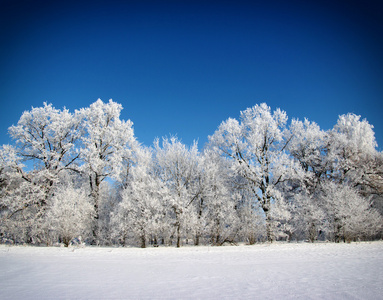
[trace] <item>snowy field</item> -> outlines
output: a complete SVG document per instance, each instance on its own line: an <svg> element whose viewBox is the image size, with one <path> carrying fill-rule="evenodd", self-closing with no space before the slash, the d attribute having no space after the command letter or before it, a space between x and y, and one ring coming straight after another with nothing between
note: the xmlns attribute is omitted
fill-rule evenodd
<svg viewBox="0 0 383 300"><path fill-rule="evenodd" d="M383 242L336 244L267 244L251 246L161 248L71 248L19 247L0 246L0 299L383 299Z"/></svg>

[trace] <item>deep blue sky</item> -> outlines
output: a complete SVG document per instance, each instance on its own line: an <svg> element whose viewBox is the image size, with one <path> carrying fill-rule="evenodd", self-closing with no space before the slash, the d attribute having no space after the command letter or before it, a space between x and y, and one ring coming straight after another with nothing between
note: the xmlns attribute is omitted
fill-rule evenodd
<svg viewBox="0 0 383 300"><path fill-rule="evenodd" d="M232 1L77 1L27 1L9 0L0 2L0 145L11 142L6 129L18 121L23 111L42 105L44 101L51 103L57 108L67 107L71 110L88 106L99 98L107 102L110 98L123 105L122 119L132 119L138 140L150 146L154 138L176 133L187 145L197 138L201 148L222 121L230 117L238 117L240 111L264 101L274 109L278 107L285 110L290 118L307 118L318 123L324 130L334 126L339 114L351 112L361 115L374 125L379 148L383 150L383 11L378 1L254 1L250 2Z"/></svg>

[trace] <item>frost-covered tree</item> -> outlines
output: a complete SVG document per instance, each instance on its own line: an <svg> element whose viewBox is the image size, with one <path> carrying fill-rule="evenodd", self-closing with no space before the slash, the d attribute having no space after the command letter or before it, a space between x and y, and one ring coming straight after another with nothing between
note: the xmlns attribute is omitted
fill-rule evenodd
<svg viewBox="0 0 383 300"><path fill-rule="evenodd" d="M289 204L282 195L275 198L270 215L270 224L272 235L273 240L284 240L288 241L290 238L293 231L293 228L291 224L291 208Z"/></svg>
<svg viewBox="0 0 383 300"><path fill-rule="evenodd" d="M351 113L339 116L338 120L333 129L326 131L322 131L316 123L306 120L302 122L294 119L291 126L293 137L288 146L289 153L298 161L306 172L306 188L311 189L311 193L315 191L317 185L328 179L340 183L345 183L353 185L365 193L380 193L382 185L380 183L382 180L380 162L381 153L376 150L377 145L374 134L373 127L365 120L361 120L360 116Z"/></svg>
<svg viewBox="0 0 383 300"><path fill-rule="evenodd" d="M94 208L91 200L86 190L68 185L70 186L62 186L55 191L55 194L52 198L49 205L49 209L46 220L51 237L56 241L61 241L66 246L68 246L74 238L85 239L91 235L92 225L94 218Z"/></svg>
<svg viewBox="0 0 383 300"><path fill-rule="evenodd" d="M277 191L278 185L294 176L298 176L301 170L300 166L294 163L290 157L286 152L286 147L292 137L286 126L287 120L287 116L285 112L279 109L272 112L269 106L264 103L260 104L241 112L240 123L235 119L230 118L221 124L213 136L209 137L210 143L210 147L219 153L231 159L233 163L233 167L236 172L246 180L248 187L252 192L255 199L260 205L265 215L267 240L272 241L273 237L271 225L271 217L270 213L273 200L280 195Z"/></svg>
<svg viewBox="0 0 383 300"><path fill-rule="evenodd" d="M38 244L46 241L45 213L46 205L40 200L45 199L45 194L39 185L35 183L36 174L27 174L31 177L27 181L18 173L13 173L12 171L6 174L11 176L8 179L7 186L3 187L0 202L1 209L0 216L0 231L1 239L5 241L10 241L14 243L34 243Z"/></svg>
<svg viewBox="0 0 383 300"><path fill-rule="evenodd" d="M305 188L312 192L314 192L317 186L324 177L326 177L326 173L329 168L329 162L325 159L327 140L327 135L325 131L321 130L319 126L315 122L311 122L306 119L303 122L299 120L293 119L290 128L292 136L287 148L290 155L299 162L305 173L304 180L305 186L302 188Z"/></svg>
<svg viewBox="0 0 383 300"><path fill-rule="evenodd" d="M320 190L321 183L327 181L328 174L332 171L333 163L327 158L328 134L319 127L315 122L311 122L306 119L303 122L299 120L293 120L290 127L292 138L287 147L289 154L301 165L303 172L302 180L298 182L289 182L284 190L285 196L290 201L291 222L292 226L291 237L297 239L305 239L314 242L325 228L325 215L317 195Z"/></svg>
<svg viewBox="0 0 383 300"><path fill-rule="evenodd" d="M199 161L199 154L196 142L190 148L180 142L176 137L163 138L162 143L157 139L154 144L154 149L155 153L154 160L155 165L154 167L157 175L170 191L169 201L167 206L171 211L173 218L172 223L174 231L173 235L176 239L176 245L180 248L181 242L181 238L188 235L192 226L191 221L196 219L193 215L195 212L192 205L198 198L200 191L195 188L199 175L198 163Z"/></svg>
<svg viewBox="0 0 383 300"><path fill-rule="evenodd" d="M140 246L145 249L149 240L158 246L159 239L163 239L167 233L166 216L166 205L169 201L170 193L165 183L160 180L153 172L152 153L149 149L141 148L137 156L138 162L132 169L129 182L125 188L121 191L121 200L112 215L112 220L113 234L125 245L129 235L133 235L134 239L139 242Z"/></svg>
<svg viewBox="0 0 383 300"><path fill-rule="evenodd" d="M47 205L52 196L55 185L58 181L59 174L64 170L77 170L76 163L79 157L76 147L80 134L79 129L80 117L76 114L72 114L66 109L60 110L56 109L50 104L44 103L43 107L32 109L23 113L17 124L9 128L10 135L16 142L16 147L12 148L8 146L6 155L8 162L12 161L12 164L8 166L8 170L12 169L12 174L17 175L13 181L14 187L2 201L11 201L12 205L7 206L8 215L6 223L10 224L15 221L14 229L21 225L21 220L28 229L29 241L41 241L45 239L45 234L43 226ZM34 166L33 170L25 171L22 161L30 161Z"/></svg>
<svg viewBox="0 0 383 300"><path fill-rule="evenodd" d="M349 114L339 116L337 123L332 130L328 132L329 138L327 159L331 161L334 167L332 171L331 178L340 183L348 183L360 189L367 189L375 192L380 189L380 185L374 185L376 179L382 176L377 159L379 155L376 149L377 145L372 125L366 120L361 120L359 115Z"/></svg>
<svg viewBox="0 0 383 300"><path fill-rule="evenodd" d="M59 172L64 169L76 169L74 165L79 156L77 145L81 132L79 128L81 117L78 113L72 114L65 108L62 110L56 109L50 104L44 103L43 107L32 108L32 111L25 111L16 125L9 127L10 134L18 146L17 151L19 156L25 161L31 161L35 164L35 168L39 170L46 170L50 173L47 177L54 177ZM48 184L52 186L52 179L48 178Z"/></svg>
<svg viewBox="0 0 383 300"><path fill-rule="evenodd" d="M253 191L245 188L238 188L238 187L233 190L233 197L236 204L235 209L239 219L239 229L238 234L241 241L245 242L250 245L254 244L257 242L265 241L267 239L266 234L266 226L265 217L262 209L259 202L254 201Z"/></svg>
<svg viewBox="0 0 383 300"><path fill-rule="evenodd" d="M342 241L349 241L361 239L371 239L382 229L383 223L383 218L373 207L372 209L371 201L363 197L352 187L346 184L340 184L332 182L327 182L322 188L322 201L325 205L326 212L330 227L329 234L332 239L337 242Z"/></svg>
<svg viewBox="0 0 383 300"><path fill-rule="evenodd" d="M370 195L373 200L373 207L375 208L383 215L383 152L378 152L368 161L369 171L363 176L364 181L363 185L358 186L360 190L362 195Z"/></svg>
<svg viewBox="0 0 383 300"><path fill-rule="evenodd" d="M199 184L200 193L194 204L197 214L197 220L195 229L196 233L195 244L199 245L199 238L202 236L209 236L212 245L221 245L227 242L234 243L238 235L239 229L239 217L236 208L236 199L235 195L230 187L230 183L231 171L229 165L226 160L219 156L213 151L206 149L203 154L200 162L202 170L200 173Z"/></svg>
<svg viewBox="0 0 383 300"><path fill-rule="evenodd" d="M291 222L292 230L291 234L294 239L299 240L307 240L311 242L314 242L319 239L322 234L328 230L328 222L326 212L320 198L317 191L316 193L312 194L308 192L302 192L295 194L291 203Z"/></svg>
<svg viewBox="0 0 383 300"><path fill-rule="evenodd" d="M347 227L339 224L337 215L339 211L349 206L342 205L342 199L346 199L345 194L349 194L350 202L368 204L371 194L379 195L381 188L381 178L378 158L380 153L376 151L376 143L372 126L365 120L360 120L360 116L352 114L341 115L333 129L326 132L320 130L318 125L307 120L303 122L294 120L291 127L293 137L288 146L289 153L300 163L305 172L304 183L291 192L289 196L292 200L293 210L294 235L305 237L312 241L318 238L319 233L332 232L335 240L339 240L340 230ZM353 221L350 214L345 224L354 224L354 229L360 225ZM365 213L369 214L371 209L364 206ZM329 230L329 225L339 229ZM330 205L329 199L334 202ZM361 213L354 210L355 214ZM358 229L362 230L363 226Z"/></svg>
<svg viewBox="0 0 383 300"><path fill-rule="evenodd" d="M131 166L135 149L137 145L133 130L133 124L130 120L124 121L120 119L120 114L122 109L121 105L111 100L106 104L99 99L88 108L82 109L78 112L83 116L83 125L84 134L82 138L81 160L83 161L82 168L82 172L88 176L91 195L94 201L95 215L95 221L94 236L96 241L99 234L99 224L100 213L99 209L101 199L100 192L102 182L106 179L110 178L119 182L124 182Z"/></svg>
<svg viewBox="0 0 383 300"><path fill-rule="evenodd" d="M34 165L34 172L39 172L38 176L40 180L36 181L36 174L33 176L34 184L39 184L41 189L45 191L45 196L41 201L42 206L44 206L58 177L59 172L66 169L77 170L75 163L79 157L79 153L76 147L80 135L79 126L81 119L78 113L72 114L65 108L62 110L56 109L50 104L44 103L43 107L34 108L30 111L25 111L16 125L10 127L9 131L17 146L16 150L19 157L24 161L31 161ZM23 175L24 180L31 182L32 176ZM23 172L22 167L17 170Z"/></svg>
<svg viewBox="0 0 383 300"><path fill-rule="evenodd" d="M20 157L17 154L15 148L9 145L4 145L0 147L0 198L12 192L12 188L11 183L14 178L20 178L22 174L23 176L22 169L25 166L22 166Z"/></svg>

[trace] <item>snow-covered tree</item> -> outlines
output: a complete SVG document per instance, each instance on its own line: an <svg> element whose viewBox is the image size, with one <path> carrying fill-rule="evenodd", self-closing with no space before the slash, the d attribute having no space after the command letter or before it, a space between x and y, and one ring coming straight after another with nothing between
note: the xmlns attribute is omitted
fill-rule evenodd
<svg viewBox="0 0 383 300"><path fill-rule="evenodd" d="M196 212L192 208L193 201L196 201L201 191L195 188L199 170L198 168L199 156L198 148L195 142L190 148L180 142L176 137L169 138L163 138L162 143L157 139L154 144L155 157L154 155L155 171L157 175L170 191L169 202L167 206L173 215L172 224L175 232L176 242L177 247L180 247L182 236L187 236L192 224L187 222L196 219L191 215Z"/></svg>
<svg viewBox="0 0 383 300"><path fill-rule="evenodd" d="M23 160L27 161L31 160L37 169L42 169L49 170L54 177L59 172L64 169L74 168L74 164L80 155L76 146L81 133L79 129L79 125L81 121L81 117L78 113L72 114L65 108L62 110L56 109L50 104L44 103L43 107L32 108L32 111L25 111L16 125L9 128L10 134L18 146L18 154Z"/></svg>
<svg viewBox="0 0 383 300"><path fill-rule="evenodd" d="M255 201L254 200L253 192L251 190L241 187L243 188L237 188L233 190L233 197L236 204L235 209L239 219L239 229L238 234L241 241L245 242L250 245L254 244L257 242L265 241L267 239L266 234L266 225L264 213L261 207L259 202Z"/></svg>
<svg viewBox="0 0 383 300"><path fill-rule="evenodd" d="M9 145L4 145L0 147L0 198L6 195L12 191L11 183L14 178L20 178L22 173L22 168L24 167L21 163L21 159L17 154L15 148ZM0 208L1 210L1 205Z"/></svg>
<svg viewBox="0 0 383 300"><path fill-rule="evenodd" d="M327 182L322 188L322 201L325 205L328 220L330 224L330 236L335 242L344 241L350 241L360 239L371 239L382 229L383 223L383 218L373 207L372 209L371 201L363 197L352 187L346 184L340 184L332 182Z"/></svg>
<svg viewBox="0 0 383 300"><path fill-rule="evenodd" d="M291 208L289 204L281 194L279 197L275 197L272 205L272 209L270 213L270 225L272 233L272 240L289 240L291 236L293 229L291 223Z"/></svg>
<svg viewBox="0 0 383 300"><path fill-rule="evenodd" d="M232 243L236 240L239 230L239 217L236 208L236 198L230 186L230 182L231 170L226 160L219 156L213 151L206 149L203 154L200 162L202 170L199 180L199 187L200 193L199 197L195 200L194 204L197 214L197 220L195 229L196 233L195 244L199 245L199 238L202 236L209 236L213 245L221 245L226 242Z"/></svg>
<svg viewBox="0 0 383 300"><path fill-rule="evenodd" d="M44 103L44 107L34 108L29 111L25 111L16 125L9 128L10 135L16 142L16 148L6 146L7 153L4 153L8 162L13 162L7 166L12 169L12 174L17 175L13 180L15 188L10 191L3 200L4 202L11 201L12 204L7 206L8 213L7 224L15 223L14 228L20 227L28 227L29 241L41 241L45 239L45 233L42 225L45 217L48 202L58 181L59 174L64 170L77 170L76 163L79 157L76 147L80 135L79 128L80 118L78 114L72 114L66 109L60 110L56 109L50 104ZM26 171L20 162L29 161L34 165L33 170ZM22 218L24 225L20 224Z"/></svg>
<svg viewBox="0 0 383 300"><path fill-rule="evenodd" d="M306 119L303 122L295 119L293 119L290 128L292 136L287 148L290 155L299 162L302 168L305 172L304 181L305 186L303 187L314 193L316 187L325 176L329 168L326 164L329 162L325 159L327 140L327 135L325 131L321 130L315 122L311 122Z"/></svg>
<svg viewBox="0 0 383 300"><path fill-rule="evenodd" d="M311 242L314 242L320 238L321 234L328 230L328 225L327 216L324 208L320 198L319 199L317 193L311 194L306 191L295 194L291 203L291 211L290 209L291 216L292 236L297 240L307 240Z"/></svg>
<svg viewBox="0 0 383 300"><path fill-rule="evenodd" d="M368 182L369 177L368 174L375 172L369 168L370 162L377 153L376 149L377 145L374 134L373 127L365 120L360 120L360 116L351 113L339 116L337 123L332 130L328 132L329 138L327 149L327 159L331 161L333 165L331 177L339 183L350 183L354 185L363 185Z"/></svg>
<svg viewBox="0 0 383 300"><path fill-rule="evenodd" d="M305 239L314 242L325 228L325 214L320 205L317 194L320 190L320 186L322 182L327 180L328 173L331 172L333 164L327 158L328 134L319 127L315 122L311 122L306 119L303 122L296 119L292 121L290 128L292 134L292 138L287 147L289 153L301 166L304 172L300 182L289 182L284 188L284 196L289 200L291 211L291 237L298 239Z"/></svg>
<svg viewBox="0 0 383 300"><path fill-rule="evenodd" d="M62 241L66 247L68 246L74 238L85 239L90 236L94 218L94 208L91 200L86 190L68 185L70 186L63 186L56 190L54 195L51 200L46 220L51 237L56 241Z"/></svg>
<svg viewBox="0 0 383 300"><path fill-rule="evenodd" d="M83 116L83 127L84 133L82 140L81 160L83 161L82 172L88 176L91 194L94 202L95 214L95 221L94 236L96 241L99 234L99 224L100 213L99 209L100 201L100 192L101 184L105 179L110 178L119 182L123 182L126 178L132 163L135 149L137 145L133 130L133 124L130 120L124 121L120 119L120 114L122 109L121 105L111 100L106 104L99 99L88 108L82 109L78 112Z"/></svg>
<svg viewBox="0 0 383 300"><path fill-rule="evenodd" d="M137 165L132 167L130 179L128 185L121 191L121 200L112 215L112 221L113 233L124 246L129 235L133 235L135 240L137 240L142 248L146 247L149 240L157 245L160 238L164 239L166 223L166 203L168 203L170 194L165 183L153 174L152 154L150 150L145 148L141 148L138 155Z"/></svg>
<svg viewBox="0 0 383 300"><path fill-rule="evenodd" d="M78 150L76 146L80 135L79 126L81 119L78 113L72 114L66 109L60 110L56 109L50 104L44 103L43 107L34 108L30 111L25 111L16 125L9 128L10 134L15 141L18 147L16 148L17 154L23 161L32 161L34 164L34 172L39 172L37 181L34 174L34 184L39 184L41 189L45 191L45 197L40 201L43 207L46 203L57 179L59 172L68 169L77 170L75 164L79 156ZM22 177L31 183L32 178L24 174ZM18 170L21 174L24 170L20 168Z"/></svg>
<svg viewBox="0 0 383 300"><path fill-rule="evenodd" d="M269 106L264 103L260 104L241 112L240 123L235 119L229 119L221 124L213 136L209 137L210 143L210 147L219 153L231 159L233 163L233 167L237 173L246 179L249 189L253 192L253 196L260 205L265 215L267 236L268 241L272 241L273 237L271 225L271 217L270 212L273 199L275 200L278 195L277 188L278 184L295 176L300 176L301 168L289 156L286 152L286 147L292 137L286 127L287 120L287 116L285 112L279 109L272 112Z"/></svg>
<svg viewBox="0 0 383 300"><path fill-rule="evenodd" d="M38 184L35 184L34 176L31 173L28 181L23 179L20 174L14 174L8 183L8 184L1 198L0 231L2 239L11 241L15 243L34 243L38 244L46 241L45 213L46 205L43 205L41 199L45 199L45 194Z"/></svg>

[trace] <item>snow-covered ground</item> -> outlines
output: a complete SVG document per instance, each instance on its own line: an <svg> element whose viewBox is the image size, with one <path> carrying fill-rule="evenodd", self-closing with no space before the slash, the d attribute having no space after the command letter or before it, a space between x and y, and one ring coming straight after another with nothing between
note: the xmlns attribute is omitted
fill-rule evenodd
<svg viewBox="0 0 383 300"><path fill-rule="evenodd" d="M161 248L60 248L0 246L0 299L383 299L383 242L336 244L266 244L249 246Z"/></svg>

